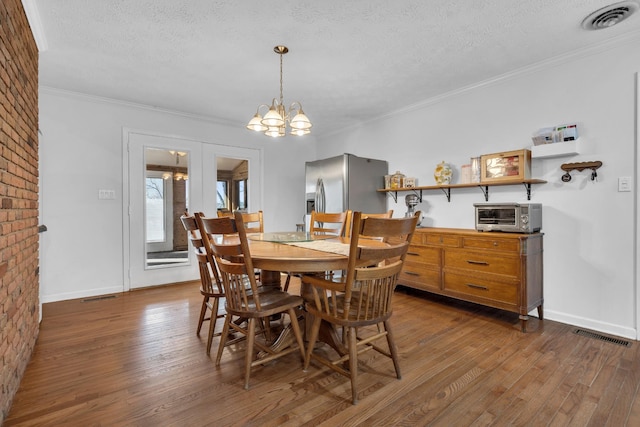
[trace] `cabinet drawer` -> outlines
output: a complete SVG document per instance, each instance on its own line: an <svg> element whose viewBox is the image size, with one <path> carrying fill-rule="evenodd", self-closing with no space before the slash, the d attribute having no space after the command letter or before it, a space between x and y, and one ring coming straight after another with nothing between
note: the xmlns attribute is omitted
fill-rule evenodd
<svg viewBox="0 0 640 427"><path fill-rule="evenodd" d="M469 238L465 237L463 240L463 247L473 249L485 249L492 250L505 251L519 253L519 241L514 239L502 239L480 238Z"/></svg>
<svg viewBox="0 0 640 427"><path fill-rule="evenodd" d="M404 265L398 280L398 284L425 289L440 290L441 276L440 269L433 266L405 261Z"/></svg>
<svg viewBox="0 0 640 427"><path fill-rule="evenodd" d="M430 264L434 264L439 267L441 263L441 249L438 248L410 245L405 259L405 263L409 262Z"/></svg>
<svg viewBox="0 0 640 427"><path fill-rule="evenodd" d="M444 268L447 269L453 268L458 269L471 270L475 272L484 272L505 275L515 277L519 277L519 258L498 253L458 250L445 250L444 259Z"/></svg>
<svg viewBox="0 0 640 427"><path fill-rule="evenodd" d="M426 234L423 239L424 243L432 245L447 247L460 247L460 237L456 236L448 235L430 234Z"/></svg>
<svg viewBox="0 0 640 427"><path fill-rule="evenodd" d="M452 273L445 273L444 282L444 287L445 291L449 291L457 294L464 294L509 304L517 304L518 300L518 285L514 283L510 284L485 280L472 276L461 275Z"/></svg>

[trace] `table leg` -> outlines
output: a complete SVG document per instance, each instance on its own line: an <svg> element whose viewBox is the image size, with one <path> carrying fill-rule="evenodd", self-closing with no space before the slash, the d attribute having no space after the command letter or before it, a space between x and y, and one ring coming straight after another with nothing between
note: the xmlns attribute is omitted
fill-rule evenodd
<svg viewBox="0 0 640 427"><path fill-rule="evenodd" d="M330 346L341 356L342 356L348 353L348 349L344 346L341 339L341 335L335 326L323 320L321 324L318 336L318 342L324 342ZM295 343L295 339L291 325L289 323L282 331L270 347L275 351L280 351ZM312 325L311 315L305 311L303 316L298 318L301 329L305 330L305 337L306 335L306 325ZM263 357L263 353L260 353L258 357Z"/></svg>
<svg viewBox="0 0 640 427"><path fill-rule="evenodd" d="M318 336L318 340L323 342L334 348L339 355L344 355L348 353L347 348L343 345L340 332L336 326L324 320L322 320ZM306 304L313 304L313 292L310 285L302 282L300 292ZM310 326L313 322L311 318L312 315L305 310L306 324Z"/></svg>
<svg viewBox="0 0 640 427"><path fill-rule="evenodd" d="M260 275L260 280L263 286L275 287L276 288L281 288L281 275L280 271L261 270Z"/></svg>
<svg viewBox="0 0 640 427"><path fill-rule="evenodd" d="M348 349L342 344L341 334L336 326L322 319L318 336L318 341L324 342L330 346L341 356L342 356L348 353ZM309 318L311 316L308 314Z"/></svg>
<svg viewBox="0 0 640 427"><path fill-rule="evenodd" d="M323 320L321 323L318 340L327 344L336 350L340 356L347 354L348 350L342 343L341 334L337 327ZM291 326L287 325L273 343L270 347L275 351L279 351L295 343L295 340ZM280 286L280 272L261 270L261 280L263 284L267 286ZM307 311L303 309L303 315L301 320L299 316L300 328L305 331L305 336L308 334L307 327L312 324L311 316ZM302 284L300 291L302 296L306 303L312 302L312 292L308 285Z"/></svg>

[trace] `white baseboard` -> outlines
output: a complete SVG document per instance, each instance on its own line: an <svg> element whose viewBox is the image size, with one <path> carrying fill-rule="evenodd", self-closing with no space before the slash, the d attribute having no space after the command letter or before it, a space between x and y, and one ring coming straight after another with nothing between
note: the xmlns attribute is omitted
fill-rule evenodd
<svg viewBox="0 0 640 427"><path fill-rule="evenodd" d="M628 339L637 340L638 336L636 330L632 328L598 321L582 317L569 315L568 314L546 309L544 311L544 318L555 321L588 329L610 335L627 338Z"/></svg>
<svg viewBox="0 0 640 427"><path fill-rule="evenodd" d="M90 297L123 292L123 286L115 286L111 287L88 289L80 291L53 294L49 295L41 295L41 304L60 301L82 298Z"/></svg>

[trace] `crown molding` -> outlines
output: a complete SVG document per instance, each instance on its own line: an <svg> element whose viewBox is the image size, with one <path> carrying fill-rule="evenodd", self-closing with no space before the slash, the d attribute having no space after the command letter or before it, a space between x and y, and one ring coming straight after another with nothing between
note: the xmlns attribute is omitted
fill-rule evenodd
<svg viewBox="0 0 640 427"><path fill-rule="evenodd" d="M552 67L603 52L626 43L637 43L640 38L640 30L617 37L567 54L559 55L491 78L438 95L423 101L389 113L382 117L377 117L378 120L385 117L398 115L423 108L429 105L435 104L444 100L475 89L494 85L529 74L546 70Z"/></svg>
<svg viewBox="0 0 640 427"><path fill-rule="evenodd" d="M403 115L444 101L448 99L471 91L476 89L490 86L500 84L506 81L537 72L578 59L601 53L624 44L638 43L640 40L640 30L638 30L590 46L580 50L550 58L503 74L453 90L398 109L379 116L373 117L365 121L357 123L341 129L337 129L321 136L324 138L361 128L369 124L377 122L381 120Z"/></svg>
<svg viewBox="0 0 640 427"><path fill-rule="evenodd" d="M39 52L43 52L48 50L48 45L37 5L35 0L21 0L28 21Z"/></svg>
<svg viewBox="0 0 640 427"><path fill-rule="evenodd" d="M225 126L236 127L240 125L238 122L207 116L189 113L168 109L127 101L72 91L47 86L39 85L39 92L56 96L60 96L69 98L80 99L87 102L91 102L103 104L112 104L124 107L132 108L149 111L158 112L190 119L212 123Z"/></svg>

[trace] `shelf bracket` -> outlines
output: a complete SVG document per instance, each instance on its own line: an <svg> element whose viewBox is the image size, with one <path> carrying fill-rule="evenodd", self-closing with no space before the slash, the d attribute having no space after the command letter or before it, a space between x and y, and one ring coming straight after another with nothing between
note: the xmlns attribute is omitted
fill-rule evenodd
<svg viewBox="0 0 640 427"><path fill-rule="evenodd" d="M483 186L479 186L479 187L483 193L484 194L485 202L488 202L489 198L489 186L487 185Z"/></svg>
<svg viewBox="0 0 640 427"><path fill-rule="evenodd" d="M523 183L523 184L525 187L527 196L527 200L531 200L531 183Z"/></svg>
<svg viewBox="0 0 640 427"><path fill-rule="evenodd" d="M448 188L441 188L441 189L446 196L447 197L447 201L450 202L451 194L451 190L448 186Z"/></svg>
<svg viewBox="0 0 640 427"><path fill-rule="evenodd" d="M417 196L418 196L419 203L422 203L423 199L422 189L418 190L414 189L411 189L413 193ZM386 193L389 194L393 199L396 204L397 202L397 196L398 192L396 191L390 191ZM411 188L406 188L407 191Z"/></svg>

